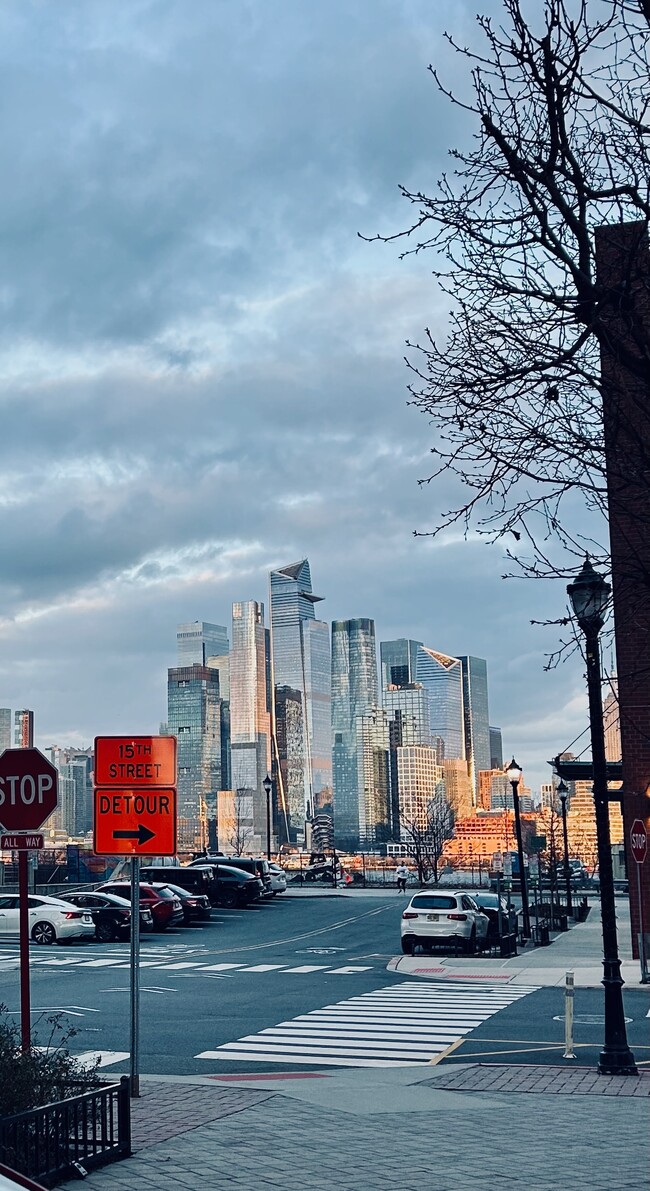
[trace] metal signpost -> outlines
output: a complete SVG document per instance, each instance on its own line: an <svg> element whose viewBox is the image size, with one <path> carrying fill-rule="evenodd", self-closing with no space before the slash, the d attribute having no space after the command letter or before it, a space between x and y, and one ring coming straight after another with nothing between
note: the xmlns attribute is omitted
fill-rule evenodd
<svg viewBox="0 0 650 1191"><path fill-rule="evenodd" d="M127 855L131 857L130 1038L130 1057L131 1097L139 1097L140 926L140 856L175 856L177 848L177 737L107 737L95 738L94 851L97 855Z"/></svg>
<svg viewBox="0 0 650 1191"><path fill-rule="evenodd" d="M43 846L43 836L36 833L58 806L58 772L50 761L36 748L6 749L0 757L0 821L7 834L2 836L1 845L18 851L19 861L19 945L20 969L21 1046L23 1051L30 1051L31 1045L29 955L29 872L28 851Z"/></svg>
<svg viewBox="0 0 650 1191"><path fill-rule="evenodd" d="M641 873L641 868L645 861L647 853L647 834L645 826L642 820L636 819L631 826L630 841L632 854L636 863L638 900L639 918L639 955L641 970L641 983L650 983L650 975L648 971L645 941L645 930L643 908Z"/></svg>

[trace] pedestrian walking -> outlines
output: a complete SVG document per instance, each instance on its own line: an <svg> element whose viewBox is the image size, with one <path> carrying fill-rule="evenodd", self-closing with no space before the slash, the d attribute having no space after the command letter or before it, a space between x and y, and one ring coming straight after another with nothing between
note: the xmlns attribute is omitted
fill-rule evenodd
<svg viewBox="0 0 650 1191"><path fill-rule="evenodd" d="M406 886L409 875L409 869L405 864L401 864L396 867L397 889L401 892L406 892Z"/></svg>

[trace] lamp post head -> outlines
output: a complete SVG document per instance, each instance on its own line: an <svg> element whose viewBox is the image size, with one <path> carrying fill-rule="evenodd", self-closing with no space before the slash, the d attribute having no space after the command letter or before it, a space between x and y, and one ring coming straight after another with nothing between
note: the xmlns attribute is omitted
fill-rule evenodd
<svg viewBox="0 0 650 1191"><path fill-rule="evenodd" d="M565 805L568 793L568 787L562 778L556 788L556 792L561 800L563 805Z"/></svg>
<svg viewBox="0 0 650 1191"><path fill-rule="evenodd" d="M270 777L267 772L267 774L262 784L264 789L267 796L269 796L272 788L272 781Z"/></svg>
<svg viewBox="0 0 650 1191"><path fill-rule="evenodd" d="M593 567L587 554L581 571L574 581L566 587L577 621L585 634L599 631L603 624L611 588L602 575L598 574Z"/></svg>
<svg viewBox="0 0 650 1191"><path fill-rule="evenodd" d="M518 784L521 777L522 771L521 767L517 763L513 755L513 757L505 772L508 779L511 784Z"/></svg>

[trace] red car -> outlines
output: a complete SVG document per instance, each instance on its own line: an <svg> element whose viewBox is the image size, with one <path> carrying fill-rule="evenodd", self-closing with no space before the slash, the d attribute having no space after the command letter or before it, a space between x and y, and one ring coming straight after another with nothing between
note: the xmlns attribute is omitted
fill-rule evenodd
<svg viewBox="0 0 650 1191"><path fill-rule="evenodd" d="M164 931L170 926L182 925L184 920L183 908L180 899L167 885L157 883L145 884L140 883L140 907L151 911L155 931ZM112 893L130 901L131 893L130 881L118 882L108 883L98 887L101 892Z"/></svg>

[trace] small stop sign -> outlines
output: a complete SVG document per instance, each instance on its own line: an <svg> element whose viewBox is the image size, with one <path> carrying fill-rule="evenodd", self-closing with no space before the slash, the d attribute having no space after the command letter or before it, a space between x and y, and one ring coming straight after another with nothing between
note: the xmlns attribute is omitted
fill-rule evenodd
<svg viewBox="0 0 650 1191"><path fill-rule="evenodd" d="M37 831L58 806L58 772L50 761L36 748L6 749L0 757L0 823L6 832Z"/></svg>
<svg viewBox="0 0 650 1191"><path fill-rule="evenodd" d="M644 863L647 850L647 835L644 823L641 819L636 819L631 826L630 837L631 850L635 861L639 864Z"/></svg>

